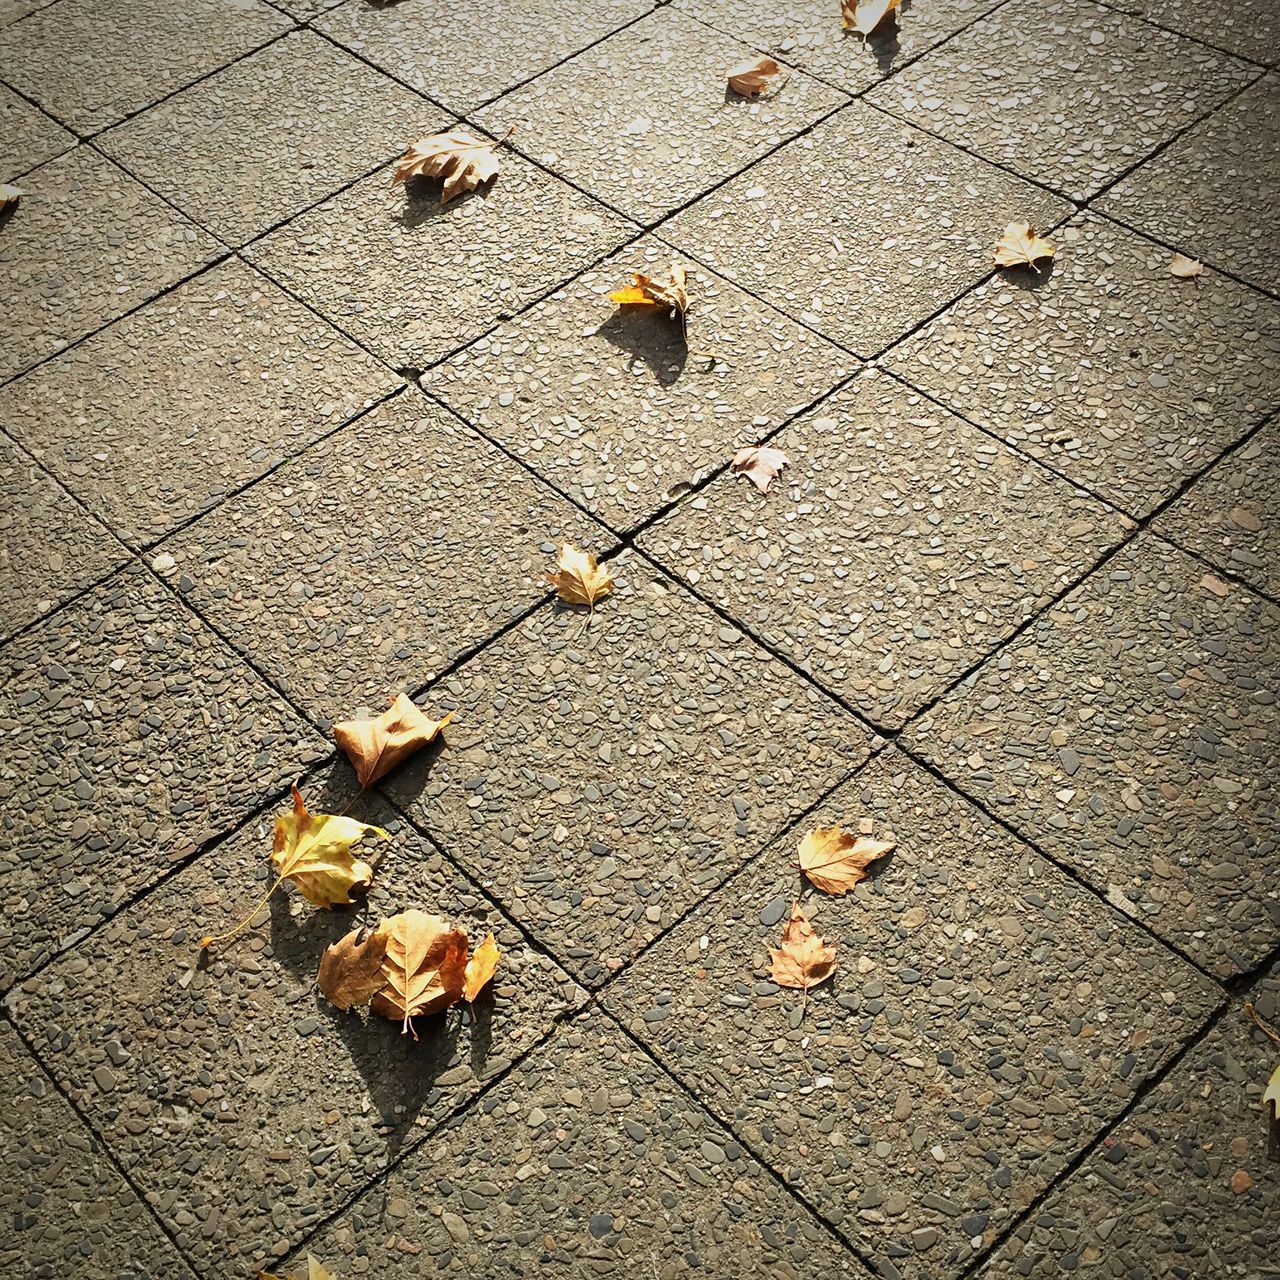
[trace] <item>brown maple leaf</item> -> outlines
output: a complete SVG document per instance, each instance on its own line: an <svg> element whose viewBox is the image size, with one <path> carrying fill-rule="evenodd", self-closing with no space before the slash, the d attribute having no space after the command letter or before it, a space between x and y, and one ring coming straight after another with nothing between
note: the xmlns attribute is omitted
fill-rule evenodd
<svg viewBox="0 0 1280 1280"><path fill-rule="evenodd" d="M455 713L451 711L437 721L424 714L406 694L401 693L394 698L388 710L374 719L347 721L333 724L333 734L337 745L346 753L354 768L361 787L366 789L419 749L433 741L442 729L450 723Z"/></svg>
<svg viewBox="0 0 1280 1280"><path fill-rule="evenodd" d="M762 493L767 492L770 484L790 462L789 458L781 449L760 445L740 448L736 452L731 465L733 472L746 476Z"/></svg>
<svg viewBox="0 0 1280 1280"><path fill-rule="evenodd" d="M1056 248L1051 242L1038 236L1029 222L1010 222L994 250L994 260L1000 266L1030 266L1035 272L1040 270L1035 264L1042 259L1055 257Z"/></svg>
<svg viewBox="0 0 1280 1280"><path fill-rule="evenodd" d="M357 1005L364 1005L386 984L382 966L387 950L387 930L383 925L372 931L357 927L327 947L322 956L317 976L317 985L328 1000L341 1010L346 1011Z"/></svg>
<svg viewBox="0 0 1280 1280"><path fill-rule="evenodd" d="M797 903L793 903L790 916L783 928L779 948L768 948L771 959L770 976L778 986L806 991L830 977L837 967L837 954L835 948L814 931L807 916Z"/></svg>
<svg viewBox="0 0 1280 1280"><path fill-rule="evenodd" d="M393 175L392 186L418 176L443 179L440 201L441 206L457 196L475 189L498 174L500 166L496 151L502 140L481 140L460 129L423 137L412 144L401 159Z"/></svg>
<svg viewBox="0 0 1280 1280"><path fill-rule="evenodd" d="M843 28L861 35L865 38L871 35L882 22L891 14L896 14L901 0L841 0L841 14Z"/></svg>
<svg viewBox="0 0 1280 1280"><path fill-rule="evenodd" d="M895 848L894 841L878 841L846 831L836 825L829 827L818 827L804 836L798 847L798 865L807 878L819 889L832 894L845 894L867 876L866 867Z"/></svg>
<svg viewBox="0 0 1280 1280"><path fill-rule="evenodd" d="M1203 264L1199 261L1188 257L1180 253L1175 252L1169 262L1168 269L1173 276L1185 279L1196 279L1204 272Z"/></svg>
<svg viewBox="0 0 1280 1280"><path fill-rule="evenodd" d="M465 931L451 928L438 917L414 908L384 921L380 928L386 931L387 943L381 966L384 982L371 999L371 1008L382 1016L402 1022L402 1032L414 1034L410 1019L438 1011L456 1003L463 993L468 945Z"/></svg>
<svg viewBox="0 0 1280 1280"><path fill-rule="evenodd" d="M557 572L546 574L560 600L568 604L587 605L593 609L596 601L613 590L614 579L607 569L599 566L594 555L588 551L581 551L567 542L560 545L557 556Z"/></svg>
<svg viewBox="0 0 1280 1280"><path fill-rule="evenodd" d="M463 997L468 1003L473 1003L482 990L493 978L500 959L500 952L493 934L489 932L484 940L466 962L463 991Z"/></svg>
<svg viewBox="0 0 1280 1280"><path fill-rule="evenodd" d="M735 66L727 73L728 85L733 92L745 97L760 96L781 74L781 68L775 60L766 56L747 60Z"/></svg>

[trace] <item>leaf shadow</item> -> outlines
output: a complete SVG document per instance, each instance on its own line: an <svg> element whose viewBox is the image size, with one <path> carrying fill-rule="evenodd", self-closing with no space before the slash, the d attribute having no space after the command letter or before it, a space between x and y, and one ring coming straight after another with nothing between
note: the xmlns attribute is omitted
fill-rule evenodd
<svg viewBox="0 0 1280 1280"><path fill-rule="evenodd" d="M653 308L622 305L618 307L613 315L598 326L595 332L625 355L631 365L642 361L662 386L670 386L680 378L688 359L689 351L683 336L679 318Z"/></svg>
<svg viewBox="0 0 1280 1280"><path fill-rule="evenodd" d="M1045 266L1038 269L1028 266L1006 267L1001 272L1004 279L1015 288L1024 291L1036 291L1046 286L1051 281L1057 260L1050 258Z"/></svg>
<svg viewBox="0 0 1280 1280"><path fill-rule="evenodd" d="M410 804L418 798L429 782L433 768L446 746L446 735L450 729L446 726L433 740L378 780L375 788L388 787L398 803L403 806Z"/></svg>
<svg viewBox="0 0 1280 1280"><path fill-rule="evenodd" d="M899 20L907 14L911 7L911 0L902 0L897 14L889 14L869 36L864 37L850 29L844 30L844 37L859 40L870 50L881 76L887 76L892 72L895 61L901 51Z"/></svg>
<svg viewBox="0 0 1280 1280"><path fill-rule="evenodd" d="M394 220L408 230L413 230L437 219L450 216L471 200L486 196L501 176L495 175L474 189L452 199L445 205L440 202L444 179L416 176L408 179L404 185L406 198L404 206L394 216Z"/></svg>

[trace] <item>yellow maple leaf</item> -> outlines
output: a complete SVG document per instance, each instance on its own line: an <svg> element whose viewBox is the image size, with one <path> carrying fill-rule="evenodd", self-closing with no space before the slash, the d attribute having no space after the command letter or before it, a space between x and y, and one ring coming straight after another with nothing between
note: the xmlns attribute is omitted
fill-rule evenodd
<svg viewBox="0 0 1280 1280"><path fill-rule="evenodd" d="M891 14L896 14L901 0L842 0L841 7L842 26L847 30L851 30L865 38L871 35L880 24Z"/></svg>
<svg viewBox="0 0 1280 1280"><path fill-rule="evenodd" d="M594 607L594 603L613 589L614 579L606 568L601 568L592 553L580 550L568 543L562 543L558 551L556 572L547 574L548 581L555 587L558 598L565 603Z"/></svg>
<svg viewBox="0 0 1280 1280"><path fill-rule="evenodd" d="M367 788L394 768L403 760L434 740L440 731L452 721L454 711L435 721L424 714L408 696L402 693L394 698L388 710L376 718L335 723L333 729L335 741L350 759L362 788Z"/></svg>
<svg viewBox="0 0 1280 1280"><path fill-rule="evenodd" d="M666 279L637 272L633 274L633 283L608 294L610 300L622 305L658 308L682 315L688 310L687 279L685 268L678 264L673 264Z"/></svg>
<svg viewBox="0 0 1280 1280"><path fill-rule="evenodd" d="M411 144L395 170L391 185L416 177L443 178L440 201L441 206L457 196L474 189L496 176L500 166L495 150L502 140L481 140L462 130L454 130L425 137Z"/></svg>
<svg viewBox="0 0 1280 1280"><path fill-rule="evenodd" d="M493 934L489 932L484 940L467 961L465 969L463 993L463 998L470 1003L474 1002L481 991L494 976L500 957L500 952Z"/></svg>
<svg viewBox="0 0 1280 1280"><path fill-rule="evenodd" d="M746 60L732 68L727 74L728 85L733 92L745 97L755 97L764 92L781 73L781 68L775 60L766 56Z"/></svg>
<svg viewBox="0 0 1280 1280"><path fill-rule="evenodd" d="M1057 248L1050 242L1038 236L1029 222L1010 222L994 250L994 261L1001 266L1029 266L1036 271L1040 270L1035 264L1041 259L1054 257Z"/></svg>
<svg viewBox="0 0 1280 1280"><path fill-rule="evenodd" d="M773 980L779 986L806 991L830 977L837 966L836 948L814 931L807 916L797 903L793 903L790 916L784 926L779 947L768 949L771 958L770 973Z"/></svg>
<svg viewBox="0 0 1280 1280"><path fill-rule="evenodd" d="M818 827L804 836L798 847L798 863L805 876L818 888L828 893L841 895L849 891L867 876L866 867L895 848L893 841L878 841L849 832L836 825L829 827Z"/></svg>
<svg viewBox="0 0 1280 1280"><path fill-rule="evenodd" d="M402 1022L402 1032L416 1035L411 1024L411 1018L432 1013L456 1003L463 993L468 945L465 931L451 928L440 918L416 909L404 912L383 922L380 928L386 931L386 951L381 964L384 983L372 997L371 1008L382 1016Z"/></svg>

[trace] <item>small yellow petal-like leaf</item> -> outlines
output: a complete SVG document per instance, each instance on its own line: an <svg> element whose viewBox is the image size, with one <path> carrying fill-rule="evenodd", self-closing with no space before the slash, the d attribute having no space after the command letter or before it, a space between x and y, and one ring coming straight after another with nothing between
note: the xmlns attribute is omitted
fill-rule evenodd
<svg viewBox="0 0 1280 1280"><path fill-rule="evenodd" d="M1026 222L1010 222L994 250L994 261L1001 266L1028 266L1037 271L1036 262L1046 258L1053 258L1057 249L1051 242L1038 236L1033 226Z"/></svg>
<svg viewBox="0 0 1280 1280"><path fill-rule="evenodd" d="M608 295L609 299L623 305L641 306L665 309L682 316L688 310L687 278L685 268L678 264L673 264L666 279L637 272L633 274L633 284L621 287Z"/></svg>
<svg viewBox="0 0 1280 1280"><path fill-rule="evenodd" d="M817 888L831 894L845 894L866 877L868 865L895 849L893 841L878 841L851 833L837 826L818 827L804 836L798 847L799 865L804 874Z"/></svg>
<svg viewBox="0 0 1280 1280"><path fill-rule="evenodd" d="M463 997L467 1002L474 1002L480 992L494 976L500 957L500 952L493 935L491 931L467 961L464 978Z"/></svg>
<svg viewBox="0 0 1280 1280"><path fill-rule="evenodd" d="M795 989L807 990L830 977L837 965L836 948L814 932L807 916L798 904L793 904L790 916L783 929L779 947L769 949L771 959L770 972L773 981L780 986Z"/></svg>
<svg viewBox="0 0 1280 1280"><path fill-rule="evenodd" d="M556 589L558 598L564 603L593 606L595 602L613 589L614 579L607 569L600 567L592 553L580 550L567 543L562 543L558 551L556 572L547 574L547 578Z"/></svg>
<svg viewBox="0 0 1280 1280"><path fill-rule="evenodd" d="M308 813L298 789L293 787L293 812L276 818L271 862L279 879L292 881L303 895L316 905L327 907L352 903L352 890L367 888L372 883L373 873L371 866L354 855L352 847L370 832L389 840L391 836L385 830L345 816Z"/></svg>
<svg viewBox="0 0 1280 1280"><path fill-rule="evenodd" d="M407 695L401 693L394 698L389 709L377 718L334 723L333 730L335 741L350 759L362 788L367 788L393 769L402 761L435 739L437 735L453 718L453 711L437 721L425 715Z"/></svg>
<svg viewBox="0 0 1280 1280"><path fill-rule="evenodd" d="M1273 1117L1280 1118L1280 1066L1277 1066L1270 1076L1268 1084L1262 1095L1262 1101L1264 1105L1271 1104Z"/></svg>

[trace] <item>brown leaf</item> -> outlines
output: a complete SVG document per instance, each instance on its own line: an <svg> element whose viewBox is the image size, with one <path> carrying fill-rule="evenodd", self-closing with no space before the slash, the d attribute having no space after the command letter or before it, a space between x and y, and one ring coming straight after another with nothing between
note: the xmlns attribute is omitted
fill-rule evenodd
<svg viewBox="0 0 1280 1280"><path fill-rule="evenodd" d="M837 966L837 950L814 931L806 915L797 903L793 903L789 919L784 925L779 948L769 948L771 960L770 973L773 980L779 986L795 989L807 990L830 977Z"/></svg>
<svg viewBox="0 0 1280 1280"><path fill-rule="evenodd" d="M401 693L394 698L388 710L377 718L336 723L333 727L334 740L350 759L362 788L367 788L420 748L430 743L453 718L453 711L436 721L422 712L407 695Z"/></svg>
<svg viewBox="0 0 1280 1280"><path fill-rule="evenodd" d="M470 1003L474 1001L483 989L493 977L501 955L491 931L466 962L463 990L463 998Z"/></svg>
<svg viewBox="0 0 1280 1280"><path fill-rule="evenodd" d="M410 1019L446 1008L458 1001L463 991L468 945L465 931L450 928L440 918L415 909L404 912L387 920L379 927L387 933L386 952L381 963L384 985L371 999L371 1008L382 1016L401 1021L403 1032L414 1034Z"/></svg>
<svg viewBox="0 0 1280 1280"><path fill-rule="evenodd" d="M0 184L0 215L17 205L25 193L17 187L9 184Z"/></svg>
<svg viewBox="0 0 1280 1280"><path fill-rule="evenodd" d="M673 264L666 279L637 272L633 274L633 284L611 292L608 296L610 300L622 305L665 309L673 314L684 315L688 309L687 278L684 266Z"/></svg>
<svg viewBox="0 0 1280 1280"><path fill-rule="evenodd" d="M567 543L562 543L558 551L556 572L547 574L547 578L556 589L558 598L565 603L585 604L593 608L595 602L613 590L614 579L606 568L601 568L592 553L580 550Z"/></svg>
<svg viewBox="0 0 1280 1280"><path fill-rule="evenodd" d="M280 1276L264 1272L259 1272L259 1280L338 1280L337 1276L326 1268L316 1259L308 1253L307 1258L307 1273L305 1278L301 1272L294 1272L292 1277Z"/></svg>
<svg viewBox="0 0 1280 1280"><path fill-rule="evenodd" d="M382 966L386 954L388 937L385 924L374 930L354 929L327 947L321 958L316 981L322 993L340 1010L347 1011L354 1006L366 1004L381 989L385 982Z"/></svg>
<svg viewBox="0 0 1280 1280"><path fill-rule="evenodd" d="M479 139L461 129L424 137L412 144L401 159L393 176L392 185L418 176L443 179L440 202L441 206L457 196L474 189L493 178L499 171L500 164L496 152L499 141Z"/></svg>
<svg viewBox="0 0 1280 1280"><path fill-rule="evenodd" d="M749 59L735 66L727 73L728 85L733 92L745 97L755 97L764 92L781 73L781 68L775 60L766 56L762 56L754 59Z"/></svg>
<svg viewBox="0 0 1280 1280"><path fill-rule="evenodd" d="M890 14L896 15L900 0L841 0L842 27L868 38Z"/></svg>
<svg viewBox="0 0 1280 1280"><path fill-rule="evenodd" d="M845 894L866 877L866 867L895 848L894 841L878 841L848 832L837 826L817 827L802 838L798 848L799 866L807 878L819 889L832 894Z"/></svg>
<svg viewBox="0 0 1280 1280"><path fill-rule="evenodd" d="M1180 253L1175 252L1168 265L1169 273L1176 277L1186 279L1197 279L1203 272L1203 264Z"/></svg>
<svg viewBox="0 0 1280 1280"><path fill-rule="evenodd" d="M1036 262L1045 258L1052 258L1056 252L1056 246L1037 235L1029 222L1010 222L994 250L994 261L1000 266L1028 266L1037 271Z"/></svg>
<svg viewBox="0 0 1280 1280"><path fill-rule="evenodd" d="M746 476L762 493L767 491L771 482L789 463L789 458L782 450L764 445L745 447L738 449L731 464L733 472Z"/></svg>

